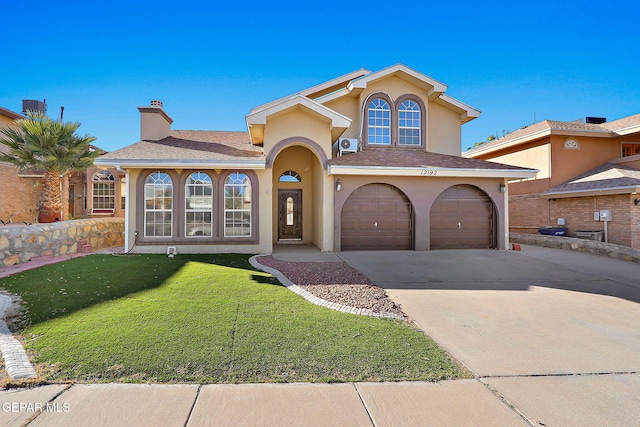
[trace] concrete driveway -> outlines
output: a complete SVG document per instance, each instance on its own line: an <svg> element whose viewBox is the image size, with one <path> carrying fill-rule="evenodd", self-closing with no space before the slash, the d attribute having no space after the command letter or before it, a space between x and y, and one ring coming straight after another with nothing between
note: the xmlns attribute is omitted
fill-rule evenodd
<svg viewBox="0 0 640 427"><path fill-rule="evenodd" d="M386 289L388 293L421 328L476 374L480 380L513 405L528 419L541 425L640 425L640 265L587 254L527 246L521 252L480 250L415 252L343 252L340 257Z"/></svg>

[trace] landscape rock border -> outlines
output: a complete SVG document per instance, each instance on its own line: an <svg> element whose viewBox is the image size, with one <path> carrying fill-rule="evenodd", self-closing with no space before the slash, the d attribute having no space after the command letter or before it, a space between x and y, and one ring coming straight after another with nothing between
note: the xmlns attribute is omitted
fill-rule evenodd
<svg viewBox="0 0 640 427"><path fill-rule="evenodd" d="M249 258L249 263L255 268L271 274L275 277L286 287L293 292L301 296L311 303L338 311L348 313L372 317L402 320L407 320L407 318L396 313L382 312L376 312L369 309L362 308L358 308L326 300L317 296L295 284L280 271L262 264L257 259L268 255L257 255Z"/></svg>

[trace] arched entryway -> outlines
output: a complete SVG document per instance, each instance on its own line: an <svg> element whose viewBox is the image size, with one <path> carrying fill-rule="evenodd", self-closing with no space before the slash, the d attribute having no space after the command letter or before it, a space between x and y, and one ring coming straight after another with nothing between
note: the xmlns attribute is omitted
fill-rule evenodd
<svg viewBox="0 0 640 427"><path fill-rule="evenodd" d="M341 214L341 250L408 250L413 249L413 210L411 202L401 190L389 184L376 183L363 185L350 194L344 204Z"/></svg>
<svg viewBox="0 0 640 427"><path fill-rule="evenodd" d="M430 213L430 249L479 249L496 247L496 233L494 204L486 193L477 187L470 185L455 185L442 192L433 203Z"/></svg>

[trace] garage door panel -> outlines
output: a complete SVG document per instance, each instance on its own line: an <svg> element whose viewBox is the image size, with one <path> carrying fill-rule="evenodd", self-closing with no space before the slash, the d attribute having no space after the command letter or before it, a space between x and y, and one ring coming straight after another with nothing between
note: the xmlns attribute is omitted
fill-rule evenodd
<svg viewBox="0 0 640 427"><path fill-rule="evenodd" d="M471 185L456 185L446 190L440 194L434 203L430 212L430 244L432 249L493 248L495 240L493 205L486 193Z"/></svg>
<svg viewBox="0 0 640 427"><path fill-rule="evenodd" d="M411 249L413 244L412 223L412 208L410 202L402 192L395 187L385 184L368 184L359 188L348 197L341 212L341 245L343 250Z"/></svg>

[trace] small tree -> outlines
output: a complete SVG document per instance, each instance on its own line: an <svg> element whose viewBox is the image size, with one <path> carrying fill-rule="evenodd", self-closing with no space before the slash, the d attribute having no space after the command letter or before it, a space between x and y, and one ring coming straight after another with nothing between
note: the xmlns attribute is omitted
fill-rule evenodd
<svg viewBox="0 0 640 427"><path fill-rule="evenodd" d="M57 218L62 219L67 218L68 205L62 201L62 186L68 186L68 173L72 171L83 170L91 166L98 152L93 150L90 145L96 138L89 135L79 136L75 133L81 124L77 122L64 122L52 119L42 113L30 112L25 119L16 120L17 128L7 127L0 129L0 142L9 148L8 153L0 153L0 161L7 162L21 169L34 167L43 170L42 191L39 202L42 222L49 222Z"/></svg>

